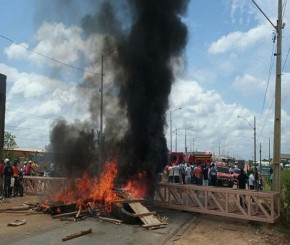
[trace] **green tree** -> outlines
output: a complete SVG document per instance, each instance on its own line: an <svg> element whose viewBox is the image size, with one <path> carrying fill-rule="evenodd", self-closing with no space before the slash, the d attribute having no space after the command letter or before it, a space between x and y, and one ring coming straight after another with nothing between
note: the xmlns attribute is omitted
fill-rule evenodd
<svg viewBox="0 0 290 245"><path fill-rule="evenodd" d="M16 141L16 136L11 133L12 132L5 131L4 134L4 149L11 150L12 150L18 147Z"/></svg>
<svg viewBox="0 0 290 245"><path fill-rule="evenodd" d="M13 158L14 156L14 154L10 151L18 147L16 141L16 136L11 133L12 132L5 131L4 134L4 151L5 153L1 155L8 158Z"/></svg>

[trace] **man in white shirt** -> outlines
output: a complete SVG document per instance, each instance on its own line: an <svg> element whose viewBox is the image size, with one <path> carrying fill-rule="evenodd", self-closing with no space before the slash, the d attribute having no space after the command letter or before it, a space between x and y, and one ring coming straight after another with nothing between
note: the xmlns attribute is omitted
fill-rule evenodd
<svg viewBox="0 0 290 245"><path fill-rule="evenodd" d="M177 164L176 163L173 167L173 173L174 183L180 183L180 166Z"/></svg>
<svg viewBox="0 0 290 245"><path fill-rule="evenodd" d="M187 163L187 165L185 169L185 184L190 184L191 182L192 173L192 169L190 165Z"/></svg>
<svg viewBox="0 0 290 245"><path fill-rule="evenodd" d="M252 171L251 174L249 176L249 186L250 190L254 190L255 177L254 176Z"/></svg>

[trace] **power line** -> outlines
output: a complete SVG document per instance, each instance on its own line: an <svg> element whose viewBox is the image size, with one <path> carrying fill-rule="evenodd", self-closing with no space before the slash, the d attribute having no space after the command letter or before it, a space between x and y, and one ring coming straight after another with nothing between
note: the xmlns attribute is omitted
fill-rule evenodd
<svg viewBox="0 0 290 245"><path fill-rule="evenodd" d="M6 40L23 48L29 51L47 59L54 62L71 68L77 70L93 74L97 75L101 75L102 74L98 73L88 70L75 66L71 65L55 59L55 58L50 57L40 53L21 44L7 37L0 34L0 37Z"/></svg>
<svg viewBox="0 0 290 245"><path fill-rule="evenodd" d="M282 73L283 71L288 58L290 49L289 47L288 50L285 61L284 62L282 69Z"/></svg>
<svg viewBox="0 0 290 245"><path fill-rule="evenodd" d="M16 140L19 139L29 140L42 141L50 142L50 140L46 139L48 140L42 139L36 139L28 138L16 137Z"/></svg>
<svg viewBox="0 0 290 245"><path fill-rule="evenodd" d="M48 130L33 128L24 127L13 125L9 125L5 124L5 127L16 128L22 129L37 130L42 131L46 131Z"/></svg>
<svg viewBox="0 0 290 245"><path fill-rule="evenodd" d="M267 93L270 79L272 72L272 70L274 62L274 57L273 53L274 54L275 47L275 43L276 37L274 32L273 40L273 44L271 56L270 66L269 69L267 82L266 89L263 101L261 113L263 112L265 104L266 98Z"/></svg>
<svg viewBox="0 0 290 245"><path fill-rule="evenodd" d="M8 111L15 112L19 114L23 114L29 116L35 117L43 119L47 119L48 120L52 119L52 118L40 116L27 113L19 111L12 110L8 109L5 110Z"/></svg>
<svg viewBox="0 0 290 245"><path fill-rule="evenodd" d="M282 20L284 17L284 15L287 3L287 0L285 0L283 3L283 8L282 6L283 11L282 16Z"/></svg>
<svg viewBox="0 0 290 245"><path fill-rule="evenodd" d="M271 110L272 107L274 102L275 95L273 95L272 101L270 107L268 111L268 113L264 121L263 125L260 130L258 135L258 139L262 133L266 123L269 117Z"/></svg>

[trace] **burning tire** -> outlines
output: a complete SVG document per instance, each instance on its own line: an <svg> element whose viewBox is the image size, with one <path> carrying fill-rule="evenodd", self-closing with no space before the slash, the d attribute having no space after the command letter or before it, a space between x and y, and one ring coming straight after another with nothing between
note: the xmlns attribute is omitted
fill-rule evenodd
<svg viewBox="0 0 290 245"><path fill-rule="evenodd" d="M112 210L112 214L117 218L123 221L124 223L129 224L135 224L139 222L140 222L140 220L139 218L134 216L134 213L133 213L131 208L130 207L127 203L116 203L112 202L111 206Z"/></svg>

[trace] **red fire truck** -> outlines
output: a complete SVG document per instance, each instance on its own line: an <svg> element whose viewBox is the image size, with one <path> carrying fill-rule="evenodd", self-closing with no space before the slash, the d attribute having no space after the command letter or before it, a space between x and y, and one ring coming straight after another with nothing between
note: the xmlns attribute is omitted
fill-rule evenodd
<svg viewBox="0 0 290 245"><path fill-rule="evenodd" d="M192 152L194 153L189 153L187 159L190 164L197 163L207 163L207 165L211 165L210 164L212 161L212 154L209 152Z"/></svg>
<svg viewBox="0 0 290 245"><path fill-rule="evenodd" d="M177 162L175 161L182 162L187 162L190 164L202 163L206 163L209 165L212 161L212 154L209 152L198 152L188 153L187 155L183 152L168 152L169 163L170 162Z"/></svg>

